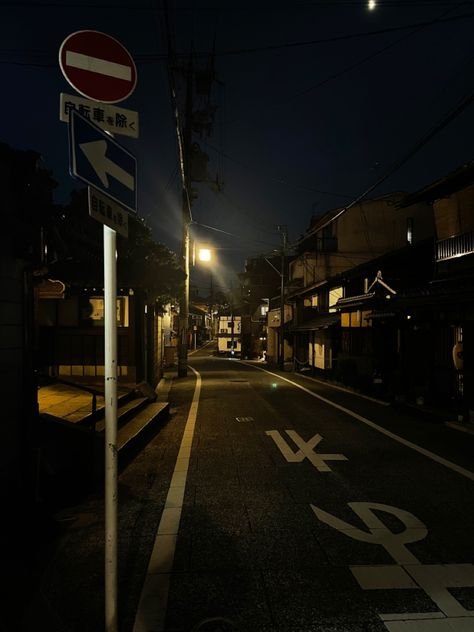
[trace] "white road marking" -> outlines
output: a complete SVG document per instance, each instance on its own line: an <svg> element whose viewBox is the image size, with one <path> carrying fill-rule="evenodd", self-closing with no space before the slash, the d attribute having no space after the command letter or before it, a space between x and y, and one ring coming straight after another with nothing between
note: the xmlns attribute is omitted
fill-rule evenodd
<svg viewBox="0 0 474 632"><path fill-rule="evenodd" d="M406 548L406 544L416 542L425 538L428 532L426 526L415 516L409 512L399 508L378 503L362 502L353 502L347 504L368 527L368 532L358 528L315 506L310 505L318 519L346 536L359 541L382 546L397 563L397 565L350 566L350 570L363 590L422 589L439 608L439 612L421 613L380 613L379 617L390 632L442 632L467 630L467 627L455 627L459 622L474 617L474 611L465 609L457 599L449 592L448 588L474 587L474 564L423 564ZM405 525L405 530L397 533L391 531L373 511L395 515Z"/></svg>
<svg viewBox="0 0 474 632"><path fill-rule="evenodd" d="M469 587L474 587L474 565L470 564L431 564L427 565L420 564L403 567L432 600L447 617L474 617L474 611L465 609L453 595L449 592L448 588Z"/></svg>
<svg viewBox="0 0 474 632"><path fill-rule="evenodd" d="M416 621L418 620L410 620L412 616L409 612L402 621L394 621L384 624L389 632L472 632L473 626L472 619L466 618L444 618Z"/></svg>
<svg viewBox="0 0 474 632"><path fill-rule="evenodd" d="M308 442L305 442L295 430L288 430L285 431L298 447L300 449L294 453L291 448L282 436L279 431L276 430L266 431L266 434L272 438L288 462L296 463L301 462L306 458L320 471L331 471L331 468L324 462L330 460L348 460L343 454L329 454L317 453L313 450L323 439L321 435L317 434L312 437Z"/></svg>
<svg viewBox="0 0 474 632"><path fill-rule="evenodd" d="M313 376L306 375L303 373L298 373L299 377L303 378L333 389L348 393L348 394L374 402L382 406L390 406L390 403L364 394L356 392L348 388L333 384L323 380L318 379Z"/></svg>
<svg viewBox="0 0 474 632"><path fill-rule="evenodd" d="M67 51L66 56L65 65L74 68L85 70L99 74L108 76L127 81L131 81L131 67L102 59L86 55L72 51Z"/></svg>
<svg viewBox="0 0 474 632"><path fill-rule="evenodd" d="M398 435L380 426L366 418L322 396L317 394L295 382L289 379L252 364L246 364L253 368L264 372L288 383L305 392L311 396L341 411L405 446L448 468L469 479L474 481L474 472L466 469Z"/></svg>
<svg viewBox="0 0 474 632"><path fill-rule="evenodd" d="M379 615L383 621L398 621L432 619L445 619L445 615L441 612L437 611L435 612L411 613L395 613L389 614ZM386 628L390 625L386 623ZM405 627L402 629L407 630L407 628ZM417 630L416 626L413 630ZM431 626L429 629L432 630Z"/></svg>
<svg viewBox="0 0 474 632"><path fill-rule="evenodd" d="M419 587L401 565L393 565L369 566L352 566L349 568L359 584L364 590L397 589L419 589Z"/></svg>
<svg viewBox="0 0 474 632"><path fill-rule="evenodd" d="M406 544L416 542L425 538L428 532L426 526L417 518L407 511L391 506L379 503L363 502L352 502L347 504L361 519L367 525L369 532L360 529L313 505L310 505L316 516L320 521L354 539L359 541L382 546L398 564L419 564L418 559L406 548ZM374 512L374 510L394 515L406 526L405 530L397 533L391 531Z"/></svg>
<svg viewBox="0 0 474 632"><path fill-rule="evenodd" d="M183 504L184 494L199 403L201 387L201 376L194 368L190 367L196 376L196 384L191 405L188 416L162 516L159 524L136 615L133 632L162 632L164 628L170 581L170 574L172 569Z"/></svg>
<svg viewBox="0 0 474 632"><path fill-rule="evenodd" d="M201 350L210 345L215 341L211 340L210 340L200 347L199 347L188 353L188 357L196 353Z"/></svg>

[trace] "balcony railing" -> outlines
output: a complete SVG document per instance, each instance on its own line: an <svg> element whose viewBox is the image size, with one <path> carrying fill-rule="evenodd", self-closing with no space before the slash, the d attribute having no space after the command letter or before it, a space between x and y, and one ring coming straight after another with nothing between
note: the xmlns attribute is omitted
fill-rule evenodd
<svg viewBox="0 0 474 632"><path fill-rule="evenodd" d="M458 257L473 253L474 253L474 231L473 231L436 242L436 261L441 261Z"/></svg>

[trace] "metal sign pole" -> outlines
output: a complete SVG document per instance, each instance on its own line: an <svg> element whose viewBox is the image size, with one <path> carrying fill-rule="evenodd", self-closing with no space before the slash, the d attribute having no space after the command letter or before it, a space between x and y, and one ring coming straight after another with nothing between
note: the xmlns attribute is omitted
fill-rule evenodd
<svg viewBox="0 0 474 632"><path fill-rule="evenodd" d="M104 278L104 368L105 390L105 624L106 632L118 632L118 566L117 562L118 544L118 468L117 434L117 316L116 297L117 293L116 234L114 227L124 236L128 236L128 221L124 207L133 213L137 212L136 158L112 139L110 130L103 130L73 109L69 117L70 173L98 191L89 191L89 214L103 224ZM85 30L72 33L62 42L59 52L59 64L65 79L81 96L92 100L98 113L105 105L123 101L134 91L137 80L136 63L124 46L113 37L97 31ZM97 73L107 76L107 81L97 81ZM133 129L131 136L138 137L133 125L128 122L126 127ZM113 132L122 133L124 128L114 127Z"/></svg>
<svg viewBox="0 0 474 632"><path fill-rule="evenodd" d="M117 576L118 506L118 482L117 435L117 348L116 277L116 232L104 224L103 231L104 259L104 328L105 358L104 365L105 387L105 628L106 632L117 632L118 619L117 604L118 580Z"/></svg>

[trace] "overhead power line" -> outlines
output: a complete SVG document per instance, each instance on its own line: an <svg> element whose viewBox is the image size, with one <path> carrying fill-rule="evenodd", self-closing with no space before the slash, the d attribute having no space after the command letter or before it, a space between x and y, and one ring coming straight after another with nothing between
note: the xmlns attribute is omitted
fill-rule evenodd
<svg viewBox="0 0 474 632"><path fill-rule="evenodd" d="M354 196L351 195L327 191L311 187L287 182L286 180L269 175L264 174L266 178L278 183L297 190L301 190L321 194L349 199ZM203 144L214 150L214 151L235 163L243 167L248 170L255 172L255 167L252 167L242 162L223 152L207 141L202 140Z"/></svg>
<svg viewBox="0 0 474 632"><path fill-rule="evenodd" d="M211 226L193 220L192 225L196 225L206 229L212 230L238 239L245 242L250 241L267 245L268 246L274 246L275 244L265 241L253 238L246 236L239 235Z"/></svg>
<svg viewBox="0 0 474 632"><path fill-rule="evenodd" d="M463 97L459 103L450 111L446 114L427 132L402 156L388 169L386 173L379 178L366 190L346 206L324 223L306 234L304 239L327 226L337 219L351 208L363 200L373 191L397 171L405 164L433 138L439 133L473 103L474 99L474 91ZM297 243L303 241L301 238Z"/></svg>
<svg viewBox="0 0 474 632"><path fill-rule="evenodd" d="M265 108L272 107L280 107L293 102L297 99L310 93L317 89L322 87L381 55L387 51L433 25L433 22L420 24L410 32L405 34L379 49L333 74L313 85L295 94L286 100L275 103L273 100L269 107L268 104L264 106ZM437 20L440 20L461 6L465 4L463 1L461 4L450 8L449 10L438 16ZM228 124L233 124L245 120L243 116L231 120ZM252 112L255 113L255 107Z"/></svg>
<svg viewBox="0 0 474 632"><path fill-rule="evenodd" d="M469 12L461 15L442 18L437 18L427 21L420 22L394 27L363 32L303 41L277 44L258 47L236 49L225 51L216 51L216 56L220 57L245 54L300 47L347 41L360 38L390 33L410 29L424 27L451 22L474 17L474 12Z"/></svg>
<svg viewBox="0 0 474 632"><path fill-rule="evenodd" d="M253 4L246 5L208 6L197 7L193 5L173 7L174 12L189 12L193 13L214 12L228 13L245 12L257 13L261 12L266 13L271 10L273 12L293 12L297 10L307 10L322 7L364 8L361 0L315 0L311 2L288 2L286 6L276 6L270 3L264 7ZM163 12L163 8L134 4L109 4L91 3L87 4L71 3L31 2L19 2L15 3L2 3L3 8L33 8L76 9L82 9L86 8L107 10L114 9L123 9L133 11L150 11ZM410 9L414 7L447 7L453 3L448 0L384 0L382 8L406 8Z"/></svg>
<svg viewBox="0 0 474 632"><path fill-rule="evenodd" d="M260 47L246 48L215 52L215 57L220 57L245 54L325 44L356 39L378 35L457 21L474 17L474 11L454 16L382 29L375 30L317 39L277 44ZM28 57L51 57L51 62L46 60L22 61L14 59L1 59L0 63L15 65L27 65L37 67L57 67L57 52L51 53L47 51L31 51L16 49L0 49L0 54L13 55L24 55ZM134 54L134 59L137 65L168 60L168 53L151 53L149 54ZM174 58L189 57L188 51L182 53L175 51ZM208 57L209 52L194 52L195 57L203 56ZM55 7L60 5L44 5Z"/></svg>

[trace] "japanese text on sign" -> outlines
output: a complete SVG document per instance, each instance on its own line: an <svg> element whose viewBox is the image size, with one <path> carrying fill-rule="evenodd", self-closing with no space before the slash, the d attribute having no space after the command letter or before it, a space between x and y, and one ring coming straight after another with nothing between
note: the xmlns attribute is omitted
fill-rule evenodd
<svg viewBox="0 0 474 632"><path fill-rule="evenodd" d="M128 238L128 214L126 210L121 208L118 204L99 193L91 187L89 187L89 213L92 218L106 225L115 230L124 236Z"/></svg>
<svg viewBox="0 0 474 632"><path fill-rule="evenodd" d="M60 120L64 122L69 122L70 111L75 110L85 118L97 125L102 129L112 133L138 138L139 132L139 122L138 113L134 111L93 101L83 98L61 93L60 98Z"/></svg>

